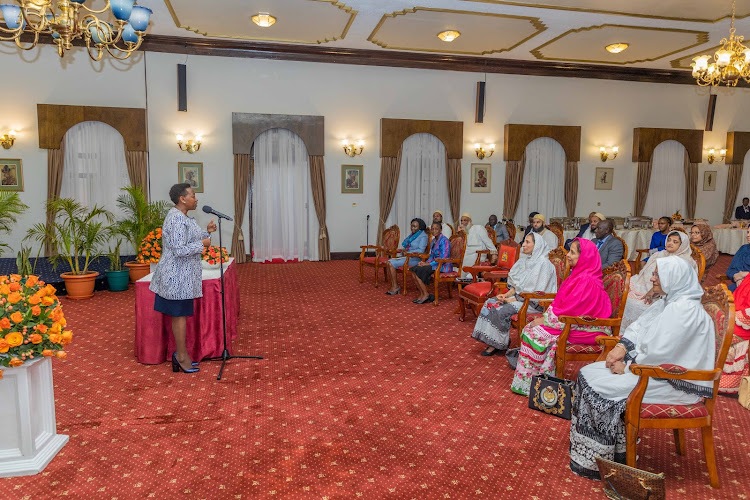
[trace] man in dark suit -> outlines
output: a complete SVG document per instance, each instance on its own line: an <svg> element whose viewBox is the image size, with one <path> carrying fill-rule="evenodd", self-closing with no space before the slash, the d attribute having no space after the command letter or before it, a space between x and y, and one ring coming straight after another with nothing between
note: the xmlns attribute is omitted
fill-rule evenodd
<svg viewBox="0 0 750 500"><path fill-rule="evenodd" d="M596 212L591 212L588 217L589 223L581 225L577 238L584 238L593 241L595 238L595 230L597 226L600 221L605 219L604 215L600 213ZM566 240L564 248L569 251L571 242L572 242L573 238Z"/></svg>
<svg viewBox="0 0 750 500"><path fill-rule="evenodd" d="M735 220L750 220L750 198L745 197L742 201L742 205L737 207L735 211Z"/></svg>
<svg viewBox="0 0 750 500"><path fill-rule="evenodd" d="M613 222L609 219L600 221L595 231L596 237L594 242L598 248L602 263L602 270L623 259L624 248L622 242L613 235Z"/></svg>

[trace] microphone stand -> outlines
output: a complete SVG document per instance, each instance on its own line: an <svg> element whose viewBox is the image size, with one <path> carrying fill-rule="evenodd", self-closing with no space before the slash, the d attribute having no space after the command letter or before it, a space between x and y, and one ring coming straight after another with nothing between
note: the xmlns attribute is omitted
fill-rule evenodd
<svg viewBox="0 0 750 500"><path fill-rule="evenodd" d="M217 380L221 380L224 369L227 361L231 359L264 359L260 356L249 356L231 355L228 350L227 345L226 317L225 306L225 293L224 276L223 269L224 265L220 254L220 272L221 294L222 315L223 337L223 350L221 356L207 358L202 361L221 361L221 367L218 375ZM219 247L223 249L222 240L221 224L222 218L218 216Z"/></svg>

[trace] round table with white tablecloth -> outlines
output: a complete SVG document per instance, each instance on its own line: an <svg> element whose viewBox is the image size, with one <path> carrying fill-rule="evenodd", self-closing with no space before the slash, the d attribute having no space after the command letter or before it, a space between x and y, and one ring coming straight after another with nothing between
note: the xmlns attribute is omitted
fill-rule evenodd
<svg viewBox="0 0 750 500"><path fill-rule="evenodd" d="M619 229L614 232L624 240L628 247L629 255L627 260L633 260L636 258L638 249L648 249L650 245L652 237L655 231L654 229Z"/></svg>
<svg viewBox="0 0 750 500"><path fill-rule="evenodd" d="M725 229L713 229L714 241L719 252L734 255L739 249L743 245L747 243L747 235L748 229L732 228L727 228Z"/></svg>

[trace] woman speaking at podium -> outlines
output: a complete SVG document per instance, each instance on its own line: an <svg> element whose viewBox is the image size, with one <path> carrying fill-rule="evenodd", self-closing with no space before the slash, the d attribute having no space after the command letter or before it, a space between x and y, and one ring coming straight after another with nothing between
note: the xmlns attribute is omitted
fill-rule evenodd
<svg viewBox="0 0 750 500"><path fill-rule="evenodd" d="M176 345L176 352L172 354L172 366L173 372L193 373L199 371L198 362L193 363L187 351L186 342L186 318L193 315L194 308L193 299L202 297L201 255L203 248L210 246L210 233L216 231L216 225L212 219L208 225L206 231L202 231L195 219L187 216L187 211L197 209L198 201L193 190L188 183L180 183L172 186L169 192L170 199L175 205L166 215L162 228L162 254L151 281L150 290L156 294L154 309L172 318L172 329Z"/></svg>

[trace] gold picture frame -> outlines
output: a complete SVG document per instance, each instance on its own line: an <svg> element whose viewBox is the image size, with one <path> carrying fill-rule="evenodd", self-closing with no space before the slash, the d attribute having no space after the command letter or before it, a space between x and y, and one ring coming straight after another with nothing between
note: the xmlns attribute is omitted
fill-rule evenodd
<svg viewBox="0 0 750 500"><path fill-rule="evenodd" d="M0 159L0 191L24 191L23 177L22 160L20 159Z"/></svg>
<svg viewBox="0 0 750 500"><path fill-rule="evenodd" d="M491 163L471 163L471 173L470 184L472 193L491 193Z"/></svg>
<svg viewBox="0 0 750 500"><path fill-rule="evenodd" d="M178 182L190 184L195 193L204 193L203 168L203 162L178 162Z"/></svg>

